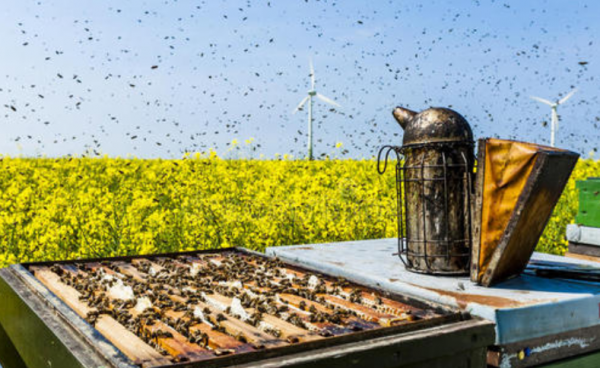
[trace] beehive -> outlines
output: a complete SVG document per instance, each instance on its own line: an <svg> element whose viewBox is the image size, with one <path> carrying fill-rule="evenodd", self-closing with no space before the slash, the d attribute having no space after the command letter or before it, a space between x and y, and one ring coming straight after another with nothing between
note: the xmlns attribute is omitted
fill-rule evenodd
<svg viewBox="0 0 600 368"><path fill-rule="evenodd" d="M463 316L455 312L402 297L389 295L379 291L286 264L257 254L238 250L221 251L70 262L44 263L23 265L24 271L91 326L133 365L145 367L180 365L193 366L225 366L308 350L405 332L461 320Z"/></svg>

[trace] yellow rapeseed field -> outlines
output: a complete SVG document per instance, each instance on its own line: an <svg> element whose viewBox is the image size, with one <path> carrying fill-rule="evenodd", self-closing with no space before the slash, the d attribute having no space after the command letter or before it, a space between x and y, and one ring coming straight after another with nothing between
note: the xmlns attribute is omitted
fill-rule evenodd
<svg viewBox="0 0 600 368"><path fill-rule="evenodd" d="M375 238L396 236L396 202L393 169L381 177L377 174L374 160L329 160L308 162L303 160L224 160L213 156L192 155L180 160L153 160L106 158L70 158L52 159L0 158L0 267L22 262L154 253L239 246L263 251L267 246ZM565 225L573 220L577 209L577 198L573 180L600 175L600 165L591 160L581 160L545 232L538 249L546 252L563 253L566 249L564 238Z"/></svg>

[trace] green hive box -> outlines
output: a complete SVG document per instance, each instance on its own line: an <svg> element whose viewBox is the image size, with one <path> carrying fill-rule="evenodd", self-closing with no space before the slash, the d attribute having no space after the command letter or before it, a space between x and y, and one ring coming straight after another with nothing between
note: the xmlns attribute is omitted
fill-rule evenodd
<svg viewBox="0 0 600 368"><path fill-rule="evenodd" d="M576 223L584 226L600 228L600 178L597 178L589 178L584 181L577 181L576 186L579 190L579 210L576 219Z"/></svg>

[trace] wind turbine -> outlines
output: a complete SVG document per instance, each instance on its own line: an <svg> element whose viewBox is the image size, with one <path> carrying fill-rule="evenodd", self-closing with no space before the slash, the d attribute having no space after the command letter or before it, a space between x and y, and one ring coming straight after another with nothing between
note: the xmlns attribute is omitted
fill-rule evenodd
<svg viewBox="0 0 600 368"><path fill-rule="evenodd" d="M555 135L558 128L559 117L557 113L557 107L560 105L565 103L577 90L576 88L569 93L561 99L554 102L538 97L534 96L530 96L532 99L545 104L551 107L551 137L550 146L553 147L555 146Z"/></svg>
<svg viewBox="0 0 600 368"><path fill-rule="evenodd" d="M294 114L303 108L303 107L308 101L308 143L307 141L308 156L309 160L313 160L313 119L312 115L313 97L316 97L322 101L336 107L341 107L338 103L316 92L315 87L315 75L312 60L311 58L309 61L310 68L311 88L308 92L308 96L306 96L294 110L293 113Z"/></svg>

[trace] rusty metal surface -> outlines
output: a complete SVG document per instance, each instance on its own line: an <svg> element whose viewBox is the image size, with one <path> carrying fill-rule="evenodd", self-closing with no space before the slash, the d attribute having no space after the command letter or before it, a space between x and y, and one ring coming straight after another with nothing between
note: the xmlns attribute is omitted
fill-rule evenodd
<svg viewBox="0 0 600 368"><path fill-rule="evenodd" d="M401 107L396 107L393 113L394 117L405 131L403 138L403 146L445 142L473 142L473 137L472 130L464 117L455 111L445 108L430 108L417 113Z"/></svg>
<svg viewBox="0 0 600 368"><path fill-rule="evenodd" d="M453 306L496 323L496 344L504 344L518 342L592 326L599 326L598 307L600 300L600 284L555 278L551 279L528 275L522 275L489 288L472 284L468 277L441 277L408 272L398 258L388 256L396 251L397 239L378 239L362 241L268 248L267 253L292 263L331 274L342 276L354 281L424 300ZM534 253L531 259L600 267L597 263L544 254Z"/></svg>

